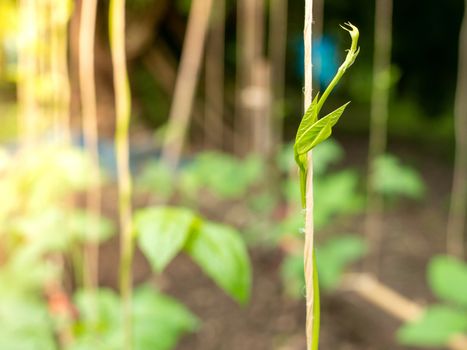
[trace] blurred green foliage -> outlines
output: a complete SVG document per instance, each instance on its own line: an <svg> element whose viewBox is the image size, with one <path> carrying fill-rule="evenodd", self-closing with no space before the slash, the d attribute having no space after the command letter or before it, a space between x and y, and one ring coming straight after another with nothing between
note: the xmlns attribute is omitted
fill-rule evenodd
<svg viewBox="0 0 467 350"><path fill-rule="evenodd" d="M414 169L408 166L402 165L399 159L392 155L386 154L375 160L374 180L375 190L389 199L394 199L397 197L405 197L419 200L423 198L425 191L425 186L423 181L418 172Z"/></svg>
<svg viewBox="0 0 467 350"><path fill-rule="evenodd" d="M360 213L364 208L364 197L359 191L359 175L355 170L347 169L337 171L332 169L343 159L344 151L336 141L330 139L317 146L313 151L314 191L314 218L315 228L319 231L327 227L331 227L335 219L348 215ZM323 244L318 244L316 251L318 270L321 285L326 289L331 289L336 286L342 274L347 266L360 258L365 254L366 249L362 238L357 235L347 235L335 234ZM297 297L303 296L301 292L304 287L303 258L302 251L296 253L288 254L283 263L281 271L287 293L292 296ZM292 211L279 225L279 236L290 236L300 237L304 223L303 214L299 209ZM300 189L296 179L290 177L283 185L284 194L289 203L300 203ZM279 165L284 170L285 166L294 167L293 161L286 164L285 159L292 159L293 150L288 145L278 157Z"/></svg>
<svg viewBox="0 0 467 350"><path fill-rule="evenodd" d="M455 334L467 334L467 263L448 256L435 256L431 261L428 267L428 281L433 292L443 303L428 306L420 317L413 321L407 323L398 330L398 339L402 344L418 346L437 347L446 346Z"/></svg>
<svg viewBox="0 0 467 350"><path fill-rule="evenodd" d="M248 301L251 287L251 269L247 251L245 245L238 232L229 227L202 220L199 216L187 209L171 207L148 207L140 210L136 213L136 231L139 246L149 260L154 270L160 273L166 266L179 252L184 251L201 267L206 274L239 303L244 304Z"/></svg>
<svg viewBox="0 0 467 350"><path fill-rule="evenodd" d="M148 285L144 285L137 288L134 292L133 302L134 338L134 349L139 350L153 349L168 350L173 349L181 335L187 332L192 332L197 329L199 322L195 316L176 300L160 293ZM101 289L95 294L84 291L77 292L75 296L77 306L81 315L80 320L73 325L74 340L67 350L87 350L92 349L101 350L122 349L123 335L120 307L120 298L114 291L107 289Z"/></svg>

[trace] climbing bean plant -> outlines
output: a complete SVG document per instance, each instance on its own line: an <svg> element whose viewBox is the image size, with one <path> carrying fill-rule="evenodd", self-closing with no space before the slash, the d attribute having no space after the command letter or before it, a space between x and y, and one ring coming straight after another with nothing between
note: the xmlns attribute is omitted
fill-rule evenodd
<svg viewBox="0 0 467 350"><path fill-rule="evenodd" d="M351 46L342 65L339 68L336 74L322 95L317 94L303 116L297 132L294 147L294 157L299 169L302 208L306 208L306 185L308 169L308 152L331 136L332 128L338 121L349 103L347 103L320 119L318 117L323 106L332 91L348 69L354 62L359 52L358 42L359 34L358 28L349 22L340 27L349 32L352 40ZM312 338L313 340L311 346L313 350L318 349L320 311L319 304L319 292L318 277L316 271L316 262L313 260L313 287L314 291L313 298L313 325L314 323ZM315 253L312 258L315 260Z"/></svg>

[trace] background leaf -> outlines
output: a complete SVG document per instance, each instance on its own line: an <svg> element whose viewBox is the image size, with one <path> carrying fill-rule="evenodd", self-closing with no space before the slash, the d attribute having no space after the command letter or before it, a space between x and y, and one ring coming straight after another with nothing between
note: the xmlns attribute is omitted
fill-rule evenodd
<svg viewBox="0 0 467 350"><path fill-rule="evenodd" d="M191 211L187 209L170 207L154 207L142 209L136 214L135 227L138 237L138 245L150 262L152 267L157 271L161 272L183 247L189 236L191 231L201 220Z"/></svg>
<svg viewBox="0 0 467 350"><path fill-rule="evenodd" d="M422 179L418 173L412 168L404 165L400 163L399 159L391 155L384 155L375 160L375 171L374 176L375 186L375 190L384 195L391 197L402 196L414 199L421 199L423 196L425 191L425 187Z"/></svg>
<svg viewBox="0 0 467 350"><path fill-rule="evenodd" d="M422 346L435 346L439 347L447 344L449 338L455 334L467 331L467 314L458 310L453 309L446 306L438 305L427 308L421 318L413 322L408 323L400 328L397 334L398 340L402 343L407 345Z"/></svg>
<svg viewBox="0 0 467 350"><path fill-rule="evenodd" d="M432 259L428 268L428 280L431 288L438 297L443 300L467 307L467 264L464 263L452 257L444 256L437 256Z"/></svg>
<svg viewBox="0 0 467 350"><path fill-rule="evenodd" d="M317 262L319 274L319 281L323 288L331 289L336 287L347 265L361 258L366 252L367 248L365 242L358 235L341 235L327 241L325 244L319 246L316 251Z"/></svg>
<svg viewBox="0 0 467 350"><path fill-rule="evenodd" d="M251 268L249 259L245 244L242 240L240 234L233 229L223 225L206 222L192 235L185 248L187 252L202 269L209 276L223 289L240 304L244 304L248 301L251 287Z"/></svg>
<svg viewBox="0 0 467 350"><path fill-rule="evenodd" d="M166 350L173 349L182 335L188 332L192 332L196 330L199 324L198 319L183 305L174 299L158 292L149 286L143 286L138 288L135 292L133 308L134 308L134 318L135 322L134 326L135 346L135 350L145 350L149 349Z"/></svg>

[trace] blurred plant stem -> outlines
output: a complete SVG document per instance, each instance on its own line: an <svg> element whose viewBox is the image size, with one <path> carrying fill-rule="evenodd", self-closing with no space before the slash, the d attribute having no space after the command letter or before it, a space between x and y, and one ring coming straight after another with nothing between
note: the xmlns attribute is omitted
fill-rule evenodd
<svg viewBox="0 0 467 350"><path fill-rule="evenodd" d="M464 15L459 40L458 76L455 103L455 130L456 146L455 163L450 206L447 230L447 253L462 259L465 253L465 235L467 204L467 1L465 1L464 10Z"/></svg>
<svg viewBox="0 0 467 350"><path fill-rule="evenodd" d="M313 168L312 151L308 151L308 168L306 181L305 224L304 266L306 295L306 327L307 349L312 350L318 349L319 337L319 310L318 293L316 279L314 248L314 233L313 212L314 208L313 193ZM304 103L304 110L307 111L312 102L312 32L313 10L313 0L305 0L305 7L304 34L304 70L305 74Z"/></svg>
<svg viewBox="0 0 467 350"><path fill-rule="evenodd" d="M390 81L391 50L392 42L392 19L393 5L392 0L376 0L375 19L374 50L373 73L370 124L370 136L368 157L367 204L367 212L365 225L366 233L370 248L366 263L367 270L372 272L377 276L379 272L381 243L383 232L382 220L384 205L382 195L376 192L375 175L375 161L385 153L387 141L387 127Z"/></svg>
<svg viewBox="0 0 467 350"><path fill-rule="evenodd" d="M95 75L94 64L94 44L97 4L97 0L82 0L79 31L79 76L84 143L93 161L93 171L89 175L92 180L93 185L87 189L86 198L86 205L89 216L87 224L87 229L93 238L91 243L85 249L86 271L85 284L88 288L95 289L98 285L98 262L99 258L98 235L98 229L101 210L101 198L98 143L98 131L96 97Z"/></svg>
<svg viewBox="0 0 467 350"><path fill-rule="evenodd" d="M122 302L122 311L124 335L124 349L129 350L133 349L132 334L133 325L132 318L132 280L133 238L132 205L131 201L132 193L132 183L129 165L129 133L131 106L129 82L127 72L125 49L125 0L111 0L109 11L109 26L115 95L116 121L115 146L117 162L119 197L120 229L120 264L119 279Z"/></svg>
<svg viewBox="0 0 467 350"><path fill-rule="evenodd" d="M205 107L204 126L206 146L222 149L224 141L224 130L223 123L224 109L224 79L225 35L225 15L226 7L225 0L216 0L213 6L213 12L211 20L211 24L207 39L206 48L205 70L206 74L205 85Z"/></svg>
<svg viewBox="0 0 467 350"><path fill-rule="evenodd" d="M176 81L174 94L162 152L163 159L173 167L176 167L180 159L188 129L191 114L198 81L202 58L213 0L194 0L191 6L179 70Z"/></svg>

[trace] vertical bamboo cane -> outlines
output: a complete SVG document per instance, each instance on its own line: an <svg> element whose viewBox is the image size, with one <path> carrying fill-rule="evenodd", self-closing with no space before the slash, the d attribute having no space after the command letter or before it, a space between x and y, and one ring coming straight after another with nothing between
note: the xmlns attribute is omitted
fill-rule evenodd
<svg viewBox="0 0 467 350"><path fill-rule="evenodd" d="M119 196L120 228L120 252L121 256L119 278L122 303L122 312L124 332L124 349L129 350L133 349L132 334L132 274L133 240L132 207L131 201L132 185L129 163L129 129L131 108L129 83L127 73L125 46L125 0L110 0L110 31L111 51L113 66L114 87L115 91L116 123L115 146L117 161Z"/></svg>
<svg viewBox="0 0 467 350"><path fill-rule="evenodd" d="M263 60L264 22L264 0L239 0L237 10L237 66L236 89L235 136L234 148L240 154L249 152L251 144L250 141L254 138L252 125L254 125L253 114L252 101L250 93L254 88L254 72L256 65Z"/></svg>
<svg viewBox="0 0 467 350"><path fill-rule="evenodd" d="M457 84L455 106L456 151L454 173L451 195L451 199L447 231L447 253L463 259L465 252L465 236L467 204L467 141L466 137L467 133L467 1L465 1L464 14L459 41L458 79Z"/></svg>
<svg viewBox="0 0 467 350"><path fill-rule="evenodd" d="M192 6L189 16L186 37L183 48L179 71L176 82L174 95L170 112L167 133L165 138L162 152L162 156L164 160L174 167L178 164L183 147L188 128L190 115L192 110L194 98L198 81L200 68L213 0L193 0Z"/></svg>
<svg viewBox="0 0 467 350"><path fill-rule="evenodd" d="M275 144L282 145L283 122L285 98L284 94L285 80L286 50L287 36L288 0L273 0L270 4L269 48L269 54L271 61L272 104L272 116L274 119L275 133L276 137Z"/></svg>
<svg viewBox="0 0 467 350"><path fill-rule="evenodd" d="M316 310L320 305L315 305L315 282L314 245L313 204L313 167L312 152L308 152L308 161L307 184L305 216L305 235L304 258L305 281L306 291L306 327L307 349L312 350L317 349L318 338L315 336L318 332L317 328L319 324L315 318ZM304 101L304 110L307 110L312 101L312 40L313 0L305 0L304 42L304 66L305 78Z"/></svg>
<svg viewBox="0 0 467 350"><path fill-rule="evenodd" d="M50 0L48 3L49 24L47 30L50 34L50 50L47 65L49 74L53 83L53 96L51 96L52 113L54 122L55 136L60 142L69 143L71 138L70 121L70 87L68 67L68 23L70 16L70 3L66 0Z"/></svg>
<svg viewBox="0 0 467 350"><path fill-rule="evenodd" d="M204 127L207 146L213 146L217 148L222 148L224 137L223 123L224 101L224 61L225 39L225 14L226 8L225 0L217 0L213 6L213 15L211 21L211 26L206 46L206 62L205 66L206 74L205 97L205 115L204 119L205 123Z"/></svg>
<svg viewBox="0 0 467 350"><path fill-rule="evenodd" d="M87 224L87 231L91 233L93 241L89 246L85 248L85 257L87 268L85 279L85 283L88 288L94 289L98 284L98 262L99 256L97 227L99 223L101 208L100 175L99 166L98 135L95 76L94 65L94 44L97 4L97 0L82 0L79 33L79 76L82 116L82 123L84 139L84 143L89 152L93 162L93 171L89 176L96 182L95 186L90 186L87 191L86 196L86 205L88 213L92 216L96 217L96 220L89 220Z"/></svg>
<svg viewBox="0 0 467 350"><path fill-rule="evenodd" d="M18 65L21 69L18 73L18 104L19 108L18 129L22 143L26 146L31 144L35 138L37 122L37 110L36 91L35 86L37 74L37 63L36 59L37 49L37 23L35 15L35 0L19 0L19 15L22 30L20 32L18 48Z"/></svg>
<svg viewBox="0 0 467 350"><path fill-rule="evenodd" d="M383 199L375 190L375 182L374 173L375 161L385 153L387 141L387 127L389 96L389 79L391 59L392 33L392 11L393 5L392 0L376 0L374 48L373 77L372 95L370 125L370 135L368 161L368 170L367 193L368 197L366 223L365 224L367 238L370 245L370 253L366 262L367 268L377 275L379 272L379 260L383 230L382 224L383 204Z"/></svg>

